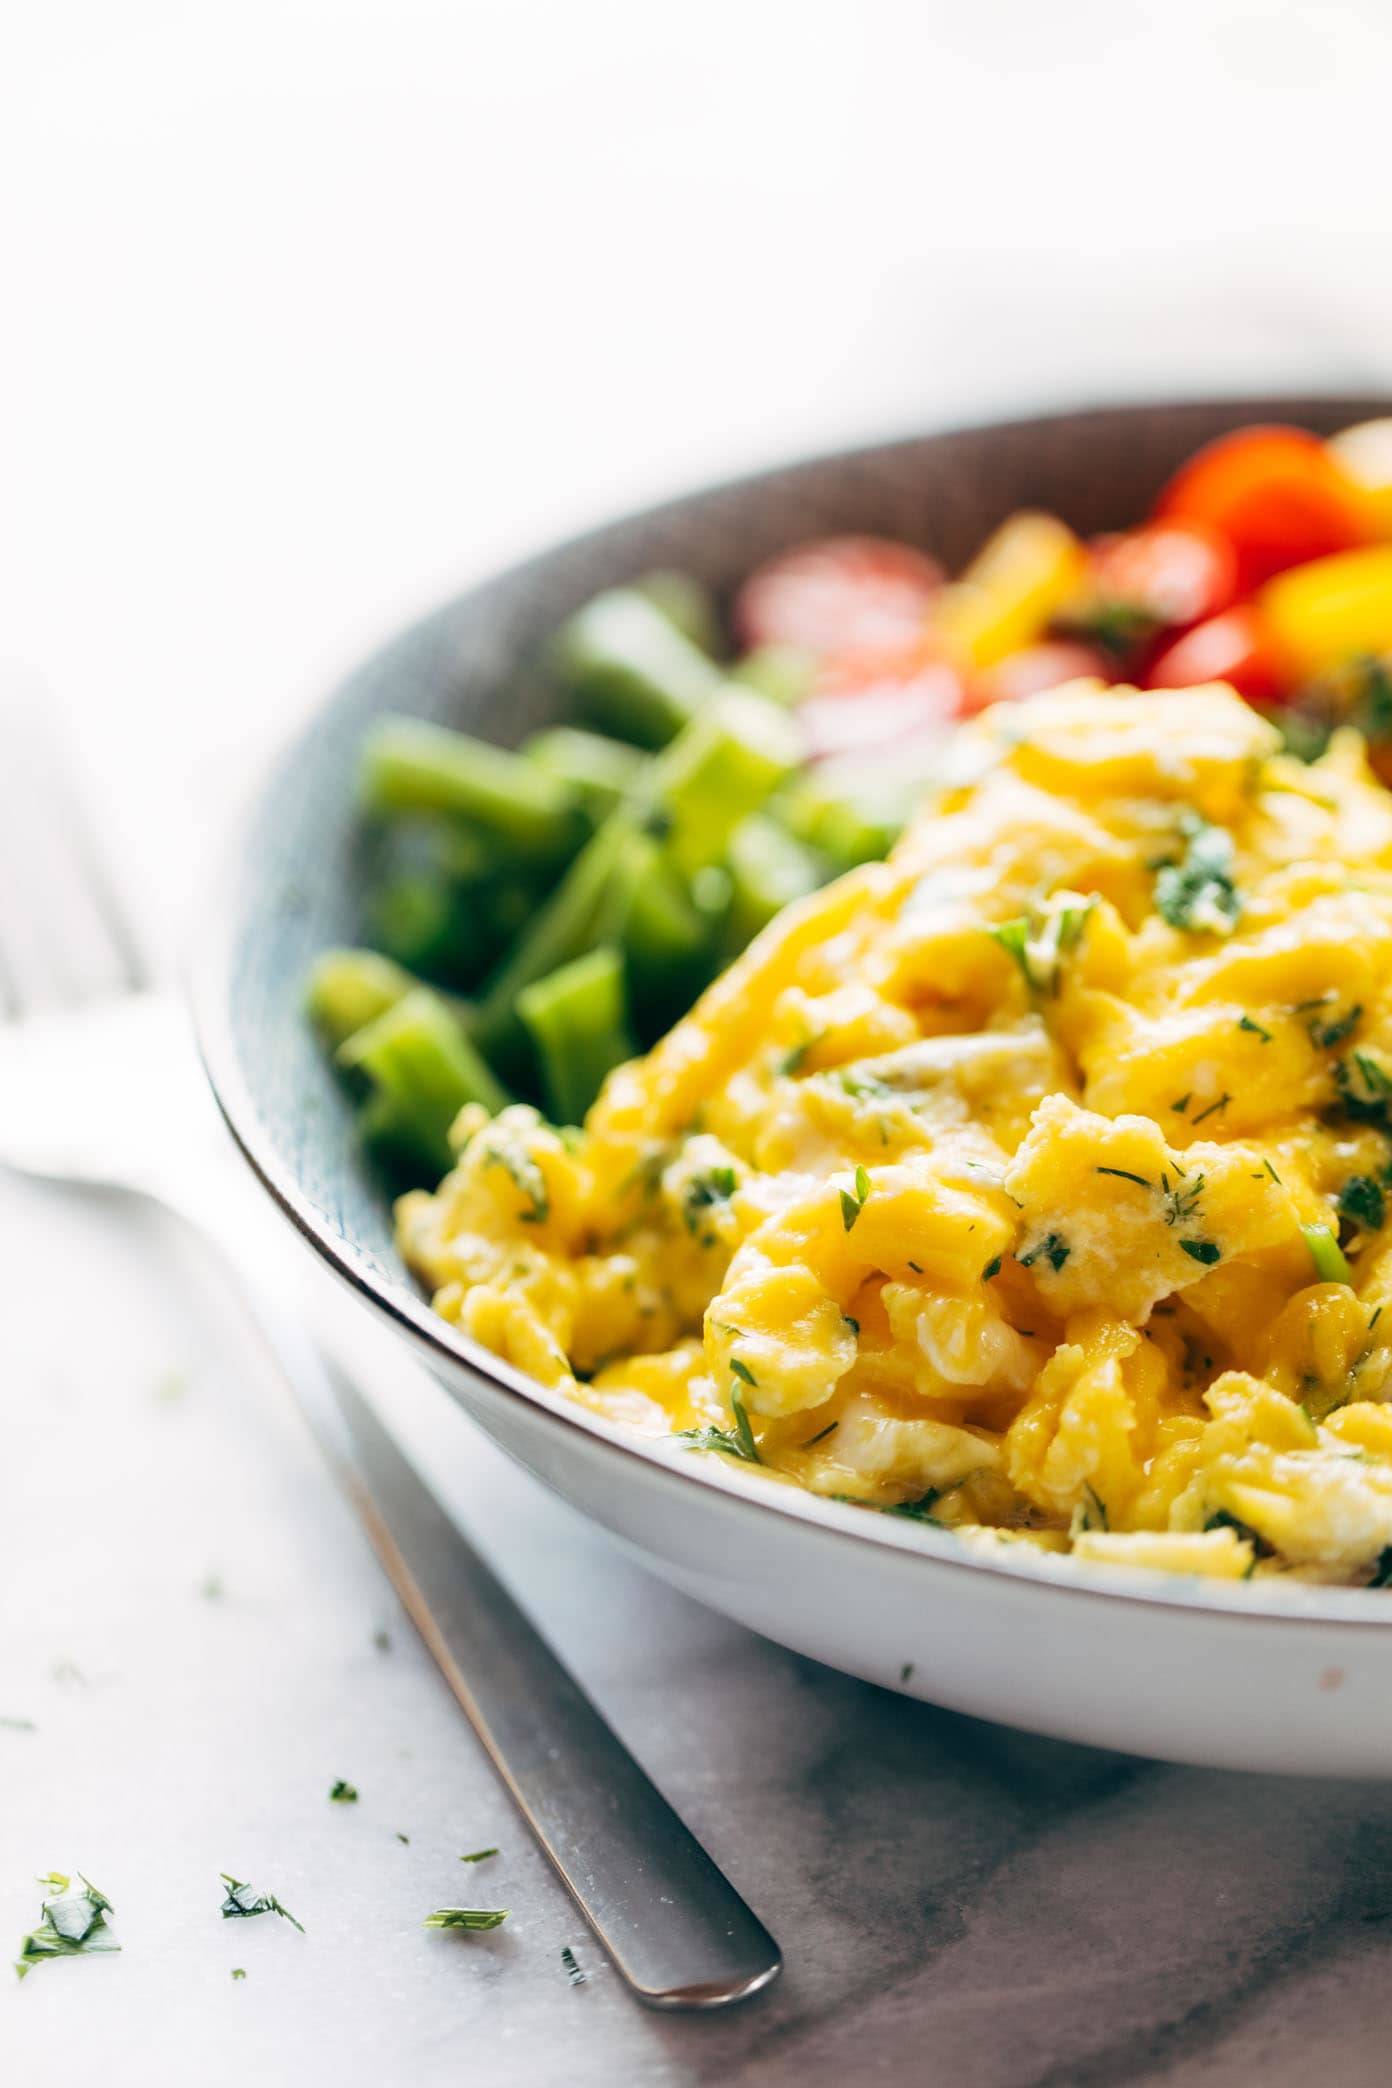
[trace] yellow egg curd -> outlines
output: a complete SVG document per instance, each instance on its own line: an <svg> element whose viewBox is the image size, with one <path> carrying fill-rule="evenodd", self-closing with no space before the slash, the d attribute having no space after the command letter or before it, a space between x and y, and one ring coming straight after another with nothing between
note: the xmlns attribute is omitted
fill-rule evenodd
<svg viewBox="0 0 1392 2088"><path fill-rule="evenodd" d="M1350 734L1310 768L1279 752L1275 730L1221 685L1152 695L1079 683L1025 706L996 708L957 736L952 782L925 806L889 862L865 866L782 913L648 1056L613 1072L581 1132L559 1132L525 1106L461 1115L457 1163L436 1194L412 1193L399 1204L399 1243L447 1319L519 1368L604 1415L868 1508L932 1520L982 1547L1024 1542L1094 1560L1228 1577L1279 1573L1338 1583L1392 1582L1392 1225L1392 807Z"/></svg>

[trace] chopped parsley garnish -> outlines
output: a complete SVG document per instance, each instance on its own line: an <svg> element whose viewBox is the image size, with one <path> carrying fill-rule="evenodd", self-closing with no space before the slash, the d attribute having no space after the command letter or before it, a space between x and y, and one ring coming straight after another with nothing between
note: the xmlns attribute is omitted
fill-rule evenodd
<svg viewBox="0 0 1392 2088"><path fill-rule="evenodd" d="M1082 1489L1082 1496L1075 1511L1074 1520L1074 1533L1093 1530L1107 1531L1110 1527L1107 1506L1090 1483L1085 1482Z"/></svg>
<svg viewBox="0 0 1392 2088"><path fill-rule="evenodd" d="M860 1321L848 1313L843 1313L842 1318L844 1323L854 1337L858 1339L861 1331Z"/></svg>
<svg viewBox="0 0 1392 2088"><path fill-rule="evenodd" d="M1279 1186L1283 1186L1280 1178L1269 1158L1263 1158L1263 1168L1273 1182Z"/></svg>
<svg viewBox="0 0 1392 2088"><path fill-rule="evenodd" d="M1127 1170L1100 1166L1095 1169L1098 1174L1126 1180L1148 1190L1152 1189L1154 1185L1145 1177Z"/></svg>
<svg viewBox="0 0 1392 2088"><path fill-rule="evenodd" d="M1350 1224L1371 1231L1379 1229L1384 1222L1385 1198L1383 1187L1373 1177L1356 1174L1349 1177L1339 1192L1337 1206L1340 1216Z"/></svg>
<svg viewBox="0 0 1392 2088"><path fill-rule="evenodd" d="M1218 1510L1208 1517L1203 1526L1205 1533L1221 1529L1230 1529L1241 1539L1250 1544L1253 1556L1243 1576L1245 1580L1253 1576L1258 1556L1270 1555L1272 1548L1257 1531L1225 1510Z"/></svg>
<svg viewBox="0 0 1392 2088"><path fill-rule="evenodd" d="M984 1267L981 1273L981 1281L988 1282L992 1280L999 1274L1002 1267L1003 1259L1001 1255L997 1253Z"/></svg>
<svg viewBox="0 0 1392 2088"><path fill-rule="evenodd" d="M578 1986L587 1983L587 1975L579 1964L571 1947L565 1945L560 1952L561 1961L571 1985Z"/></svg>
<svg viewBox="0 0 1392 2088"><path fill-rule="evenodd" d="M915 1261L909 1260L906 1266L913 1272L919 1274L923 1274L924 1270L922 1266Z"/></svg>
<svg viewBox="0 0 1392 2088"><path fill-rule="evenodd" d="M1340 1018L1330 1024L1322 1024L1313 1019L1309 1025L1309 1033L1314 1044L1321 1049L1332 1048L1346 1041L1356 1028L1364 1012L1361 1004L1355 1004Z"/></svg>
<svg viewBox="0 0 1392 2088"><path fill-rule="evenodd" d="M885 1507L881 1512L906 1519L922 1522L936 1522L930 1511L940 1497L941 1489L930 1489L918 1497Z"/></svg>
<svg viewBox="0 0 1392 2088"><path fill-rule="evenodd" d="M1171 1188L1167 1174L1162 1174L1161 1185L1165 1200L1165 1223L1170 1226L1187 1221L1194 1215L1205 1185L1205 1177L1200 1173L1191 1180L1183 1177L1181 1186Z"/></svg>
<svg viewBox="0 0 1392 2088"><path fill-rule="evenodd" d="M1169 1105L1172 1112L1184 1115L1192 1098L1192 1091L1188 1091Z"/></svg>
<svg viewBox="0 0 1392 2088"><path fill-rule="evenodd" d="M519 1214L523 1223L544 1223L550 1215L550 1203L544 1175L538 1161L517 1140L504 1143L490 1142L481 1148L485 1166L501 1166L528 1201L528 1207Z"/></svg>
<svg viewBox="0 0 1392 2088"><path fill-rule="evenodd" d="M1071 1250L1064 1240L1056 1233L1050 1232L1025 1254L1015 1257L1021 1267L1030 1268L1042 1257L1047 1260L1055 1272L1060 1271L1069 1257Z"/></svg>
<svg viewBox="0 0 1392 2088"><path fill-rule="evenodd" d="M358 1790L350 1783L342 1779L336 1779L332 1785L329 1794L330 1802L342 1804L356 1804L359 1800Z"/></svg>
<svg viewBox="0 0 1392 2088"><path fill-rule="evenodd" d="M728 1202L738 1186L735 1168L728 1166L716 1166L701 1174L693 1175L683 1187L681 1199L683 1220L689 1233L697 1234L704 1222L703 1214L714 1206ZM708 1239L704 1244L714 1244Z"/></svg>
<svg viewBox="0 0 1392 2088"><path fill-rule="evenodd" d="M752 1463L762 1462L744 1406L738 1393L732 1389L730 1399L735 1425L728 1431L711 1425L704 1428L677 1431L678 1437L697 1448L715 1451Z"/></svg>
<svg viewBox="0 0 1392 2088"><path fill-rule="evenodd" d="M57 1956L117 1952L122 1947L112 1939L106 1917L113 1912L111 1902L80 1873L77 1889L67 1875L53 1872L38 1881L50 1890L41 1903L40 1920L34 1931L23 1937L14 1969L21 1980L39 1963Z"/></svg>
<svg viewBox="0 0 1392 2088"><path fill-rule="evenodd" d="M729 1360L729 1367L734 1374L747 1385L753 1387L757 1386L757 1380L753 1372L739 1359L732 1356Z"/></svg>
<svg viewBox="0 0 1392 2088"><path fill-rule="evenodd" d="M1250 1017L1244 1013L1240 1019L1238 1026L1239 1030L1257 1034L1261 1039L1263 1043L1270 1043L1272 1039L1272 1033Z"/></svg>
<svg viewBox="0 0 1392 2088"><path fill-rule="evenodd" d="M459 1861L468 1864L474 1864L496 1856L499 1852L498 1847L487 1847L460 1856Z"/></svg>
<svg viewBox="0 0 1392 2088"><path fill-rule="evenodd" d="M1219 1098L1193 1117L1192 1122L1196 1126L1212 1114L1224 1112L1232 1099L1231 1094L1225 1091Z"/></svg>
<svg viewBox="0 0 1392 2088"><path fill-rule="evenodd" d="M489 1910L458 1908L442 1908L433 1911L425 1917L423 1924L426 1928L470 1931L475 1932L493 1930L508 1919L508 1910Z"/></svg>
<svg viewBox="0 0 1392 2088"><path fill-rule="evenodd" d="M1375 1327L1383 1311L1383 1306L1380 1302L1372 1313L1368 1323L1368 1332L1371 1333Z"/></svg>
<svg viewBox="0 0 1392 2088"><path fill-rule="evenodd" d="M1299 1228L1306 1241L1317 1274L1324 1282L1352 1284L1352 1271L1331 1229L1323 1225L1303 1225Z"/></svg>
<svg viewBox="0 0 1392 2088"><path fill-rule="evenodd" d="M410 1846L410 1837L398 1830L395 1833L395 1837L402 1846Z"/></svg>
<svg viewBox="0 0 1392 2088"><path fill-rule="evenodd" d="M834 1421L826 1426L811 1438L806 1440L801 1446L804 1450L810 1448L823 1440L838 1428L840 1422Z"/></svg>
<svg viewBox="0 0 1392 2088"><path fill-rule="evenodd" d="M901 1685L906 1684L910 1678L914 1670L914 1662L906 1662L901 1666L899 1678Z"/></svg>
<svg viewBox="0 0 1392 2088"><path fill-rule="evenodd" d="M222 1918L251 1918L269 1913L273 1913L289 1921L299 1932L304 1933L303 1926L274 1895L257 1892L249 1883L237 1880L228 1873L219 1873L228 1890L221 1907Z"/></svg>
<svg viewBox="0 0 1392 2088"><path fill-rule="evenodd" d="M1180 831L1187 845L1180 861L1162 864L1157 871L1154 892L1156 908L1166 922L1177 930L1230 935L1242 912L1242 901L1231 873L1235 848L1230 833L1190 811L1181 818Z"/></svg>
<svg viewBox="0 0 1392 2088"><path fill-rule="evenodd" d="M1392 1098L1392 1080L1379 1061L1366 1051L1355 1051L1335 1065L1335 1079L1341 1109L1351 1120L1388 1127L1388 1103Z"/></svg>
<svg viewBox="0 0 1392 2088"><path fill-rule="evenodd" d="M245 1968L239 1967L235 1967L231 1969L230 1977L234 1981L244 1981L247 1976Z"/></svg>
<svg viewBox="0 0 1392 2088"><path fill-rule="evenodd" d="M791 1078L800 1072L809 1053L822 1040L823 1032L809 1037L787 1051L778 1062L778 1072Z"/></svg>
<svg viewBox="0 0 1392 2088"><path fill-rule="evenodd" d="M847 1233L854 1227L871 1192L871 1182L864 1165L857 1165L854 1176L854 1194L844 1189L839 1190L839 1200L844 1229Z"/></svg>
<svg viewBox="0 0 1392 2088"><path fill-rule="evenodd" d="M987 931L1014 959L1031 991L1057 997L1061 984L1064 958L1078 947L1096 903L1094 898L1078 903L1055 904L1033 917L1023 916L989 927Z"/></svg>
<svg viewBox="0 0 1392 2088"><path fill-rule="evenodd" d="M891 1098L895 1092L886 1082L875 1076L842 1071L837 1077L837 1083L845 1094L852 1099L872 1098L882 1100Z"/></svg>
<svg viewBox="0 0 1392 2088"><path fill-rule="evenodd" d="M1221 1250L1217 1244L1208 1240L1184 1239L1178 1243L1182 1251L1197 1263L1209 1267L1221 1259Z"/></svg>

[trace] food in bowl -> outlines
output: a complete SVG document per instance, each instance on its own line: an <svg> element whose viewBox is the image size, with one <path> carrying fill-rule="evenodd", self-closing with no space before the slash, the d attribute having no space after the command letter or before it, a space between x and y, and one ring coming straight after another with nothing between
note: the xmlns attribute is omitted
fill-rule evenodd
<svg viewBox="0 0 1392 2088"><path fill-rule="evenodd" d="M562 791L524 790L507 873L560 881L469 1009L376 960L329 958L314 984L315 1010L366 1088L369 1130L427 1174L449 1138L459 1156L442 1189L402 1200L400 1243L446 1315L519 1366L604 1412L866 1507L940 1522L974 1544L1020 1543L1170 1570L1380 1582L1392 1572L1392 1427L1382 1440L1381 1245L1392 1071L1378 995L1392 917L1392 805L1363 768L1363 740L1339 731L1314 767L1283 754L1275 727L1221 687L1151 695L1092 681L1011 707L1060 672L1165 653L1234 606L1272 622L1284 693L1376 650L1373 492L1326 457L1318 493L1287 492L1282 534L1220 473L1226 538L1179 482L1156 529L1087 549L1048 517L1015 518L962 580L945 585L926 559L858 541L800 553L755 576L736 608L747 654L736 690L691 637L692 598L610 595L563 634L559 657L588 717L663 749L618 757L587 803L577 748ZM516 760L418 727L389 726L368 757L374 803L466 840L507 831ZM835 852L806 838L789 808L820 788L831 834L856 827L854 800L829 797L824 774L858 732L914 788L933 770L936 787L886 864L883 832ZM757 938L646 1057L629 1063L643 945L632 926L658 888L707 913L703 936L659 950L648 978L683 1000L700 972ZM734 901L749 826L803 841L811 868L740 917ZM642 601L709 671L676 681L633 652ZM1124 617L1096 576L1156 572L1165 582ZM531 1083L566 1126L609 1073L579 1134L506 1097ZM1310 579L1332 560L1344 626ZM946 744L945 724L994 703Z"/></svg>

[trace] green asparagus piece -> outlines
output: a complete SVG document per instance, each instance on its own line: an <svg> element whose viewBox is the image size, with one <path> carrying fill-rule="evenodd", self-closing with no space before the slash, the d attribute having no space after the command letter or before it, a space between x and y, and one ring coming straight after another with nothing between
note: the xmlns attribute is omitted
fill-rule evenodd
<svg viewBox="0 0 1392 2088"><path fill-rule="evenodd" d="M729 956L737 955L785 905L812 892L827 880L828 864L767 814L756 813L743 820L731 836L727 861L733 885L725 942Z"/></svg>
<svg viewBox="0 0 1392 2088"><path fill-rule="evenodd" d="M378 1142L388 1143L421 1168L428 1179L435 1180L449 1167L452 1156L447 1134L460 1109L468 1102L479 1101L492 1113L503 1107L509 1098L443 999L426 987L416 987L338 1047L338 1064L366 1075L374 1092L363 1114L364 1130Z"/></svg>
<svg viewBox="0 0 1392 2088"><path fill-rule="evenodd" d="M784 645L769 645L755 649L742 657L730 670L730 677L785 707L791 707L809 693L816 673L816 658L796 647Z"/></svg>
<svg viewBox="0 0 1392 2088"><path fill-rule="evenodd" d="M685 1011L709 979L714 967L717 922L698 905L686 880L676 871L661 843L644 831L630 834L610 876L594 932L596 939L623 949L631 1015L639 1043L650 1044Z"/></svg>
<svg viewBox="0 0 1392 2088"><path fill-rule="evenodd" d="M558 726L537 734L525 742L521 753L567 784L597 826L636 784L646 764L646 757L632 746L609 737L568 726Z"/></svg>
<svg viewBox="0 0 1392 2088"><path fill-rule="evenodd" d="M591 723L639 746L658 748L668 743L716 690L722 679L719 669L653 602L635 588L615 588L592 599L563 626L553 642L552 657L556 674Z"/></svg>
<svg viewBox="0 0 1392 2088"><path fill-rule="evenodd" d="M538 764L470 736L412 718L396 716L385 718L372 730L362 756L362 792L367 807L376 814L445 813L483 829L498 849L518 858L558 861L575 848L584 829L573 791L565 781Z"/></svg>
<svg viewBox="0 0 1392 2088"><path fill-rule="evenodd" d="M651 800L667 822L671 855L678 868L688 875L722 858L730 835L743 817L762 806L774 790L797 768L802 751L796 728L777 706L754 694L726 684L662 756L650 772Z"/></svg>
<svg viewBox="0 0 1392 2088"><path fill-rule="evenodd" d="M722 649L722 636L713 600L709 590L690 574L672 569L659 569L645 574L633 583L635 589L655 605L673 626L709 657L717 657Z"/></svg>
<svg viewBox="0 0 1392 2088"><path fill-rule="evenodd" d="M628 838L638 829L638 820L630 810L623 808L612 814L581 851L527 930L492 976L477 1010L472 1032L489 1059L509 1069L525 1040L516 1007L522 989L584 952L594 941L594 928L611 875Z"/></svg>
<svg viewBox="0 0 1392 2088"><path fill-rule="evenodd" d="M518 995L518 1010L536 1044L549 1113L557 1124L579 1124L611 1068L633 1055L634 1047L627 1025L623 959L612 945L602 945L528 986Z"/></svg>
<svg viewBox="0 0 1392 2088"><path fill-rule="evenodd" d="M342 948L324 951L312 965L306 993L308 1012L329 1045L335 1050L354 1034L389 1011L416 987L417 982L399 964L373 950Z"/></svg>

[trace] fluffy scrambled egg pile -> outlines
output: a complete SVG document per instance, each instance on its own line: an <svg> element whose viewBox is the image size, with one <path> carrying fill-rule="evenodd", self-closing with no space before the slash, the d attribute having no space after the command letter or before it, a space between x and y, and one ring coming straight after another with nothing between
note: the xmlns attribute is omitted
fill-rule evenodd
<svg viewBox="0 0 1392 2088"><path fill-rule="evenodd" d="M1275 1573L1353 1584L1392 1582L1392 871L1392 798L1366 772L1362 740L1346 734L1311 768L1278 753L1275 731L1223 686L1147 695L1078 683L1025 707L996 709L958 738L956 782L926 807L889 862L865 866L782 914L649 1056L614 1072L580 1133L556 1131L525 1106L460 1118L457 1164L438 1192L401 1201L400 1244L448 1319L527 1372L605 1414L749 1462L817 1492L946 1525L979 1547L1021 1542L1086 1558L1227 1577Z"/></svg>

